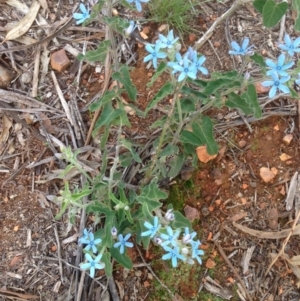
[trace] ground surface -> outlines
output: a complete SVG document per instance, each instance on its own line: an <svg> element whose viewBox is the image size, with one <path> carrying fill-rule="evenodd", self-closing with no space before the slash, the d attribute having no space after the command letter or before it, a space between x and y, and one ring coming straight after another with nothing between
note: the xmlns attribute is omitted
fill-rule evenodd
<svg viewBox="0 0 300 301"><path fill-rule="evenodd" d="M230 300L249 300L239 282L240 279L254 300L300 300L300 295L296 285L298 281L287 261L280 257L265 275L275 255L279 253L286 235L280 238L276 236L278 231L291 228L295 215L295 208L287 212L285 202L292 176L299 170L299 131L296 114L296 101L285 96L274 101L264 109L263 120L254 122L249 118L250 128L238 117L234 119L228 110L212 110L209 114L215 121L216 137L221 151L216 159L206 164L200 163L196 169L190 169L164 188L169 192L168 202L188 216L190 209L196 217L192 224L201 239L205 253L202 266L181 266L174 271L166 262L160 260L161 254L156 247L151 246L148 252L134 248L128 254L134 262L134 270L128 271L116 266L114 276L115 287L109 286L110 294L117 293L122 300L225 300L225 296L232 296ZM56 195L63 186L63 181L54 178L46 183L39 181L52 172L64 167L58 164L54 156L60 149L56 146L49 147L36 133L42 127L65 144L74 146L68 123L58 99L51 77L49 68L38 91L45 103L57 110L51 111L45 109L36 116L34 112L26 113L26 103L13 104L17 109L17 117L3 105L4 99L0 99L0 156L0 300L28 300L35 295L41 300L76 300L77 289L75 284L77 245L80 216L79 211L75 226L69 227L66 216L59 220L53 219L60 209L46 198L47 194ZM262 28L260 17L250 6L241 8L229 19L228 27L231 37L238 40L248 35L257 52L264 55L277 56L276 42L278 37L278 27L271 30ZM200 50L207 58L206 66L210 72L231 70L233 66L232 58L227 55L229 47L226 37L225 24L221 24L206 44ZM144 46L135 44L136 63L132 65L131 78L138 91L138 108L143 110L156 92L168 79L162 76L151 89L145 87L153 73L142 61L145 54ZM85 111L86 105L103 88L104 74L95 72L95 66L83 66L77 98L86 132L92 121L92 116ZM191 24L196 33L195 37L188 33L184 38L185 47L194 44L199 32L205 32L219 15L228 9L232 2L203 6ZM142 119L135 115L129 115L132 127L126 130L126 136L147 140L153 134L149 126L164 113L162 102L161 109L153 110L147 119ZM32 74L35 57L33 49L13 52L13 59L7 54L1 54L0 64L13 71L14 62L20 73L27 71ZM50 43L47 50L51 53L69 44L81 51L86 35L73 27L59 36L56 41ZM103 275L98 281L92 283L86 278L84 292L86 300L110 300L106 293L107 281ZM54 3L48 3L50 13L43 13L49 24L58 22L64 16L71 16L72 10L68 1L60 1L59 7ZM74 94L72 67L75 57L68 53L72 63L64 72L56 75L66 99L71 99ZM32 84L22 82L21 77L15 76L15 80L5 88L21 95L31 95ZM9 5L1 2L0 7L7 17L0 17L0 30L10 22L17 20L20 13ZM291 258L300 253L299 237L295 235L290 238L284 250L285 255ZM273 168L275 178L267 184L263 181L260 174L260 167ZM149 38L156 40L158 24L151 23L147 25ZM250 231L249 228L263 232L274 232L274 240ZM292 35L292 16L287 15L286 30ZM92 36L87 47L95 47L101 38ZM293 138L290 144L283 143L283 138L290 133ZM89 166L97 168L98 158L94 156ZM248 229L239 229L233 222L244 225ZM96 139L90 142L90 147L97 147ZM27 121L18 128L19 118ZM36 33L38 28L32 27L32 33ZM217 245L212 241L213 237L217 237ZM219 293L215 290L218 284L221 288ZM92 220L88 219L87 224L91 226ZM240 62L236 59L235 64L239 66ZM94 34L86 28L86 33ZM152 270L146 264L151 263ZM1 37L6 36L3 30Z"/></svg>

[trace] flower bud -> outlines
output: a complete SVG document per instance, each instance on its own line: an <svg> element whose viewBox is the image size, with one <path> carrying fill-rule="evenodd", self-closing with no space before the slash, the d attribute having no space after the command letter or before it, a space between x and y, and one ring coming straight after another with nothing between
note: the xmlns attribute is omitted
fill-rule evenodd
<svg viewBox="0 0 300 301"><path fill-rule="evenodd" d="M165 217L168 221L173 221L175 217L174 216L173 211L172 213L173 209L170 209L166 212Z"/></svg>
<svg viewBox="0 0 300 301"><path fill-rule="evenodd" d="M117 231L116 227L114 227L111 229L111 233L113 237L116 237L117 235Z"/></svg>
<svg viewBox="0 0 300 301"><path fill-rule="evenodd" d="M158 237L156 237L155 236L154 241L157 245L160 245L162 243L162 239Z"/></svg>

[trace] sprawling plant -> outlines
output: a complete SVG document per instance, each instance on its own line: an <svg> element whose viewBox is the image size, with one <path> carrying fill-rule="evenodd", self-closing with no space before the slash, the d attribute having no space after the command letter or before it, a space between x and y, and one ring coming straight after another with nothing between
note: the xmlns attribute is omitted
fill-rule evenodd
<svg viewBox="0 0 300 301"><path fill-rule="evenodd" d="M243 61L240 72L234 70L222 73L216 72L210 74L204 65L207 58L191 47L184 53L180 52L181 46L172 29L165 35L159 34L157 42L144 46L148 53L143 60L156 71L146 87L151 87L162 73L168 74L170 80L165 83L151 100L143 113L134 105L137 98L137 91L131 80L128 66L115 62L112 78L118 83L114 89L106 91L89 109L93 112L101 109L101 114L95 125L94 134L101 130L102 134L101 139L102 165L98 176L92 177L83 170L76 160L76 155L69 148L62 150L64 157L70 164L67 169L75 168L85 175L88 182L87 186L71 192L68 183L57 199L62 205L59 217L68 210L72 222L78 208L85 208L88 214L93 213L98 230L94 232L90 229L85 229L78 242L84 246L85 262L81 264L81 269L90 271L90 276L94 278L96 269L105 269L107 276L112 274L111 257L128 269L132 267L132 263L125 250L133 247L134 242L148 248L150 241L161 247L164 252L161 259L170 260L174 268L181 262L188 264L202 263L201 257L205 253L199 248L201 244L188 219L170 206L163 210L163 201L168 195L160 188L159 181L167 177L172 178L176 177L187 160L195 165L198 160L194 149L205 144L208 154L216 154L219 149L213 134L213 120L204 113L210 108L224 106L237 109L243 114L251 114L258 118L262 113L254 85L255 81L261 81L263 86L270 87L269 98L274 97L279 92L298 97L292 87L295 81L299 83L299 68L291 69L294 65L293 55L300 51L300 37L294 40L285 34L285 43L278 47L287 54L280 54L277 61L266 59L254 52L255 46L249 46L250 40L245 37L241 43L232 40L229 54L241 57ZM167 114L152 125L153 129L158 128L160 134L153 142L153 153L151 158L142 160L139 145L122 136L122 127L130 125L121 95L125 93L132 102L130 106L143 118L162 101L168 99ZM129 21L110 15L101 15L101 11L111 12L113 5L110 0L101 0L95 4L91 13L81 4L80 8L82 13L73 14L78 24L99 20L107 25L111 33L117 33L128 37L135 29L134 20ZM113 40L102 41L97 49L78 56L80 60L105 62L108 54L117 50L112 46ZM138 188L126 182L121 170L128 168L134 162L140 165L139 172L144 176ZM260 66L263 76L259 79L253 79L245 68L250 60ZM114 155L109 154L106 145L112 127L117 130ZM141 11L146 0L128 0L123 4ZM88 203L82 203L83 197L88 197ZM120 153L120 148L127 149L126 153ZM107 175L109 160L111 164Z"/></svg>

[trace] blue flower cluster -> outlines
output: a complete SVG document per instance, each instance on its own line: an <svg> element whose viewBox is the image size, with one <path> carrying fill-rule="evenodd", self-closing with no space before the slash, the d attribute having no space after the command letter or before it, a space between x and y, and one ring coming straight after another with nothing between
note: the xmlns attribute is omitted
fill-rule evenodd
<svg viewBox="0 0 300 301"><path fill-rule="evenodd" d="M179 73L178 82L180 82L189 77L196 80L198 70L199 71L206 76L208 74L208 70L202 66L206 59L204 55L199 55L193 48L189 47L188 51L182 56L179 52L176 52L175 57L175 61L168 62L167 65L172 69L172 74ZM145 48L150 54L145 57L143 61L147 62L151 60L154 68L157 68L157 60L166 58L170 54L176 50L176 42L178 41L178 37L174 38L173 30L171 30L166 37L159 33L159 38L156 42L155 45L147 44ZM167 53L159 50L166 49Z"/></svg>
<svg viewBox="0 0 300 301"><path fill-rule="evenodd" d="M147 230L141 233L141 236L150 236L150 238L153 238L154 242L162 247L166 252L162 257L163 260L171 260L172 266L177 267L179 259L186 263L194 264L194 260L197 260L199 264L202 264L201 256L204 255L204 251L199 249L199 247L201 244L199 240L195 240L196 236L196 232L190 232L190 228L185 228L181 239L179 239L181 233L181 229L174 230L171 226L168 225L165 227L162 226L157 216L155 216L152 223L145 221L144 226ZM164 219L164 223L168 223L174 219L174 216L170 209L166 214Z"/></svg>
<svg viewBox="0 0 300 301"><path fill-rule="evenodd" d="M102 257L102 253L98 254L95 258L94 253L95 255L98 251L98 250L97 246L103 241L99 238L95 239L94 234L86 229L84 229L83 234L83 236L79 239L79 243L81 244L85 244L87 246L83 249L87 251L92 251L93 254L85 253L85 258L87 262L85 263L81 263L80 266L81 270L85 270L89 269L90 271L90 275L93 279L94 278L96 269L103 269L105 266L105 264L101 262L100 261Z"/></svg>
<svg viewBox="0 0 300 301"><path fill-rule="evenodd" d="M286 33L284 39L285 44L279 44L278 47L283 51L287 52L288 56L287 58L285 54L280 54L276 62L270 59L266 59L265 63L268 69L269 69L266 73L266 75L271 77L270 79L262 82L262 86L266 87L270 87L269 96L271 98L275 96L278 90L284 93L289 94L290 90L286 83L292 78L287 71L289 69L294 65L294 62L289 60L289 57L293 57L295 53L300 52L300 36L293 41ZM249 43L249 39L245 38L243 41L241 46L235 41L230 42L233 49L229 51L229 54L246 56L247 55L252 55L251 49L253 46L248 47ZM300 84L300 79L295 80L296 84ZM300 73L297 75L300 76Z"/></svg>

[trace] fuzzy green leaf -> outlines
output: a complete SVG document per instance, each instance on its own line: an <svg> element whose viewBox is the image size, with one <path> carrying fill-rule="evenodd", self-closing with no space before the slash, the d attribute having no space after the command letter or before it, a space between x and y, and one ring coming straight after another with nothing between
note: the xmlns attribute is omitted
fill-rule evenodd
<svg viewBox="0 0 300 301"><path fill-rule="evenodd" d="M131 101L136 101L136 97L137 93L136 87L133 84L131 80L129 71L128 66L124 65L122 65L119 71L112 74L112 77L113 79L118 81L124 85L124 87L126 90Z"/></svg>
<svg viewBox="0 0 300 301"><path fill-rule="evenodd" d="M298 0L293 0L292 3L293 4L293 8L296 12L297 16L295 21L294 28L296 31L300 32L300 1Z"/></svg>
<svg viewBox="0 0 300 301"><path fill-rule="evenodd" d="M174 216L174 221L172 223L172 227L176 229L188 227L189 229L193 229L192 228L191 222L178 211L175 211L173 212Z"/></svg>
<svg viewBox="0 0 300 301"><path fill-rule="evenodd" d="M213 124L211 120L208 116L204 116L200 122L196 122L192 124L193 133L196 134L201 139L202 143L206 145L208 153L211 155L216 154L218 151L218 147L213 134Z"/></svg>
<svg viewBox="0 0 300 301"><path fill-rule="evenodd" d="M256 63L262 68L265 68L266 66L265 59L260 55L256 53L254 55L250 56L250 59L254 61Z"/></svg>
<svg viewBox="0 0 300 301"><path fill-rule="evenodd" d="M160 101L163 100L163 99L174 91L173 85L169 82L165 84L153 98L149 103L145 111L145 115L146 114Z"/></svg>
<svg viewBox="0 0 300 301"><path fill-rule="evenodd" d="M258 12L262 14L263 12L263 8L267 1L268 0L255 0L253 3L253 5Z"/></svg>
<svg viewBox="0 0 300 301"><path fill-rule="evenodd" d="M120 115L124 112L120 109L115 109L112 105L111 103L107 103L104 107L102 112L99 118L96 122L94 129L95 130L96 130L103 126L109 127L110 124L116 119L120 117Z"/></svg>
<svg viewBox="0 0 300 301"><path fill-rule="evenodd" d="M80 60L85 60L89 62L100 61L98 62L104 63L105 59L106 59L107 53L108 50L111 45L109 40L105 40L107 41L102 41L99 46L96 50L87 51L85 55L80 55L77 57L79 61Z"/></svg>
<svg viewBox="0 0 300 301"><path fill-rule="evenodd" d="M105 273L106 277L110 277L112 274L112 268L111 257L110 253L106 252L105 252L102 257L101 260L105 265Z"/></svg>
<svg viewBox="0 0 300 301"><path fill-rule="evenodd" d="M274 0L268 0L264 6L263 7L263 13L262 11L263 19L263 25L269 28L270 28L276 25L281 19L286 12L288 8L288 3L286 2L282 2L277 4Z"/></svg>
<svg viewBox="0 0 300 301"><path fill-rule="evenodd" d="M176 177L180 172L184 163L186 158L185 154L180 154L174 158L170 161L170 164L171 168L168 174L169 177L172 178Z"/></svg>
<svg viewBox="0 0 300 301"><path fill-rule="evenodd" d="M89 107L92 112L96 111L106 104L107 103L111 101L115 98L119 96L122 91L123 90L116 90L114 89L110 91L108 90L95 102L90 105L90 107Z"/></svg>
<svg viewBox="0 0 300 301"><path fill-rule="evenodd" d="M178 153L179 148L177 147L179 146L168 144L161 152L159 155L159 157L164 157L172 155Z"/></svg>
<svg viewBox="0 0 300 301"><path fill-rule="evenodd" d="M152 77L149 83L146 84L148 85L146 85L148 88L151 87L161 74L166 70L167 66L166 62L162 61L159 65Z"/></svg>
<svg viewBox="0 0 300 301"><path fill-rule="evenodd" d="M252 112L252 110L249 103L247 102L245 98L244 99L240 96L232 92L228 95L228 98L224 104L230 108L238 108L242 110L245 114L251 114Z"/></svg>
<svg viewBox="0 0 300 301"><path fill-rule="evenodd" d="M262 115L262 110L258 102L256 90L254 85L253 84L249 84L246 92L242 94L242 98L246 100L246 101L250 106L253 111L254 115L256 118L260 118Z"/></svg>
<svg viewBox="0 0 300 301"><path fill-rule="evenodd" d="M180 140L183 144L184 143L190 144L196 146L200 146L202 144L202 140L199 137L199 136L192 132L188 131L182 131L182 132L180 136Z"/></svg>
<svg viewBox="0 0 300 301"><path fill-rule="evenodd" d="M136 162L141 163L142 161L138 154L134 149L132 144L129 140L125 139L121 139L121 142L123 146L129 150L133 158Z"/></svg>
<svg viewBox="0 0 300 301"><path fill-rule="evenodd" d="M114 247L110 248L110 253L113 258L119 263L129 270L132 269L133 264L132 263L131 259L125 254L120 254L119 248L115 248Z"/></svg>

